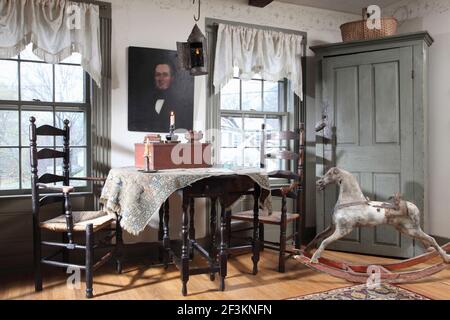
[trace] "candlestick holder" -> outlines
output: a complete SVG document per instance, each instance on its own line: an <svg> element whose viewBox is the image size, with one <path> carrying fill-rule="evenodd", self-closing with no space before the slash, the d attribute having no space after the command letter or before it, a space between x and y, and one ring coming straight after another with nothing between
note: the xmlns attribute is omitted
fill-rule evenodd
<svg viewBox="0 0 450 320"><path fill-rule="evenodd" d="M145 169L139 170L140 172L147 173L153 173L158 171L156 170L151 170L150 167L150 159L151 155L149 154L144 154L144 157Z"/></svg>
<svg viewBox="0 0 450 320"><path fill-rule="evenodd" d="M150 164L149 157L150 159L149 155L145 155L144 158L145 159L146 171L150 171Z"/></svg>
<svg viewBox="0 0 450 320"><path fill-rule="evenodd" d="M169 132L169 133L170 134L166 135L166 138L167 142L177 142L178 138L178 136L174 134L175 127L174 125L170 125Z"/></svg>

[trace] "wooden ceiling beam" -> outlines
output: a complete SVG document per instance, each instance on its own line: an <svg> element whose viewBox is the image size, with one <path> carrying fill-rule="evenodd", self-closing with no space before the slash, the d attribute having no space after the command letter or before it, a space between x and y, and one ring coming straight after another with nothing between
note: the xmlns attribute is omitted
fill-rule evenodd
<svg viewBox="0 0 450 320"><path fill-rule="evenodd" d="M254 6L262 8L270 4L274 0L249 0L249 4L250 6Z"/></svg>

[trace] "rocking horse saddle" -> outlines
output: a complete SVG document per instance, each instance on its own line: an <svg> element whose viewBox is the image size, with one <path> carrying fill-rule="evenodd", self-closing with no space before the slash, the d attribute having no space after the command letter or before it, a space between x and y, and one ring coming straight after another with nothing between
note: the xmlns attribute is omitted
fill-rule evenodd
<svg viewBox="0 0 450 320"><path fill-rule="evenodd" d="M380 205L371 205L374 207L378 209L385 209L386 211L386 216L397 216L408 215L408 210L406 201L402 199L400 193L396 193L391 197L389 198L389 202L384 202Z"/></svg>

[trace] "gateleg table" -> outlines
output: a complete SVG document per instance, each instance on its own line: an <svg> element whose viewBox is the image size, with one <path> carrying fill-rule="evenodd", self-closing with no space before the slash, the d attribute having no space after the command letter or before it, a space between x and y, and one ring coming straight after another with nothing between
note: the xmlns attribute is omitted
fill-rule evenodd
<svg viewBox="0 0 450 320"><path fill-rule="evenodd" d="M101 202L109 214L120 214L122 228L133 234L139 233L148 225L158 229L162 218L162 241L165 253L164 258L166 266L171 256L181 273L182 289L182 294L187 296L187 283L190 275L203 274L209 274L213 281L217 272L220 277L220 290L225 290L225 280L227 273L227 260L228 254L252 248L253 274L257 274L260 248L259 235L259 223L258 214L260 205L265 204L270 209L270 188L267 175L258 169L230 169L214 168L161 170L154 173L145 173L133 168L118 168L110 171L102 193ZM228 238L230 223L231 205L244 194L253 194L256 200L254 206L254 218L253 241L251 245L232 248L228 248ZM177 190L182 192L182 227L181 238L182 244L180 256L175 255L170 245L169 230L169 209L167 203L168 197ZM194 206L194 199L201 197L211 199L210 229L211 233L210 237L211 243L209 252L196 241L194 219L195 215ZM191 268L189 262L194 250L199 252L208 262L208 267L198 268ZM217 200L220 205L220 242L217 249L215 232L217 225L217 217L216 206Z"/></svg>

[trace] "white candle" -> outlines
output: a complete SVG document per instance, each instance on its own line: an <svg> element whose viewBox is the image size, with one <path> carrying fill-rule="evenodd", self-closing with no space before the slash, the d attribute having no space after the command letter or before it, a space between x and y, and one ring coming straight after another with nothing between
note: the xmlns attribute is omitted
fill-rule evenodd
<svg viewBox="0 0 450 320"><path fill-rule="evenodd" d="M149 143L147 139L146 139L144 143L144 156L149 156L150 153L149 148Z"/></svg>
<svg viewBox="0 0 450 320"><path fill-rule="evenodd" d="M170 117L170 126L175 126L175 113L172 111L171 110Z"/></svg>

